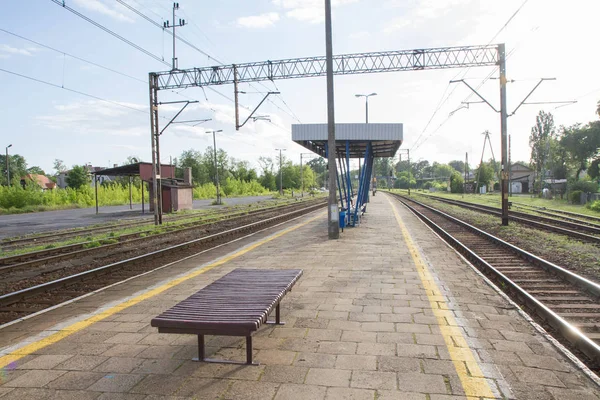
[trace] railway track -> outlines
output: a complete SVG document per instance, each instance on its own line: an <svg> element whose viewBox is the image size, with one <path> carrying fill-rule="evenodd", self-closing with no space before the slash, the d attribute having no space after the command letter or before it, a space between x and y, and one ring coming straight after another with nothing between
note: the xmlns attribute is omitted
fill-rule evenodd
<svg viewBox="0 0 600 400"><path fill-rule="evenodd" d="M0 240L0 247L5 251L16 249L28 246L37 245L75 238L81 237L85 242L85 238L94 235L99 235L105 233L109 233L117 229L121 230L126 229L153 225L155 224L150 218L143 220L133 220L129 219L125 220L121 223L111 223L98 226L70 229L41 234L34 234L11 238L7 238ZM181 215L169 216L165 216L165 222L170 223L176 223L183 220L188 220L226 214L236 210L242 211L248 209L247 205L245 206L229 207L222 209L201 213L189 213ZM283 205L288 204L286 201Z"/></svg>
<svg viewBox="0 0 600 400"><path fill-rule="evenodd" d="M491 235L477 228L432 207L396 194L391 194L401 202L492 280L554 333L558 339L586 358L591 368L598 370L600 366L600 285Z"/></svg>
<svg viewBox="0 0 600 400"><path fill-rule="evenodd" d="M126 234L62 246L14 255L0 258L0 275L8 270L12 270L19 268L33 267L70 258L74 256L97 253L112 247L116 247L125 243L132 242L150 235L154 238L163 237L178 231L192 230L200 227L204 227L212 222L268 212L284 207L293 207L298 205L294 203L275 207L256 209L248 211L220 212L207 214L202 214L199 218L186 223L175 225L165 225L161 228L166 232L156 234L154 225L148 229Z"/></svg>
<svg viewBox="0 0 600 400"><path fill-rule="evenodd" d="M527 210L531 210L537 213L553 217L565 219L584 224L587 224L600 227L600 217L557 209L535 206L516 202L512 201L513 207L521 208Z"/></svg>
<svg viewBox="0 0 600 400"><path fill-rule="evenodd" d="M511 211L509 214L509 220L541 229L561 234L587 242L600 244L600 226L588 223L584 224L563 219L550 218L523 212ZM476 204L455 200L446 199L434 196L425 196L426 198L452 205L476 211L499 216L501 215L501 210L496 207Z"/></svg>
<svg viewBox="0 0 600 400"><path fill-rule="evenodd" d="M221 219L212 223L198 223L150 236L128 238L119 242L106 244L91 248L77 249L64 253L41 257L3 266L0 266L0 294L20 289L32 283L39 284L56 279L68 273L90 269L108 262L131 257L142 253L148 248L157 249L167 247L179 242L186 241L191 237L197 237L220 232L249 220L255 221L264 218L268 218L278 213L291 212L297 209L306 207L307 203L298 203L273 209L260 210L247 214L241 215L237 214L229 218ZM320 204L322 200L307 202L309 205Z"/></svg>
<svg viewBox="0 0 600 400"><path fill-rule="evenodd" d="M162 267L224 244L237 240L245 236L279 224L320 209L327 205L323 200L317 203L305 206L267 218L261 218L254 216L258 220L216 233L207 235L188 241L81 272L66 275L54 280L5 294L0 296L0 324L7 324L73 299L101 289L119 282Z"/></svg>

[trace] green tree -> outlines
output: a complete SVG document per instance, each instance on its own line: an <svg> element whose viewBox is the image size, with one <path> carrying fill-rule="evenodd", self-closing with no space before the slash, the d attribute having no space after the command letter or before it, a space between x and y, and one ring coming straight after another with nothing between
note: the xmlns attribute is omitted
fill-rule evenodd
<svg viewBox="0 0 600 400"><path fill-rule="evenodd" d="M476 171L476 175L478 179L479 184L477 188L477 193L479 193L479 188L486 184L488 192L490 189L490 182L494 181L495 173L492 164L484 162L478 167Z"/></svg>
<svg viewBox="0 0 600 400"><path fill-rule="evenodd" d="M540 111L536 117L536 124L532 127L529 139L529 144L531 148L531 164L537 176L543 178L543 173L547 168L547 163L550 151L550 141L555 137L555 129L553 117L552 113L547 113L543 111Z"/></svg>
<svg viewBox="0 0 600 400"><path fill-rule="evenodd" d="M78 189L89 184L90 180L91 181L89 176L88 171L84 166L80 166L76 165L70 170L66 177L66 182L69 187L76 189Z"/></svg>
<svg viewBox="0 0 600 400"><path fill-rule="evenodd" d="M565 150L567 154L569 162L575 170L575 180L579 179L580 172L586 169L590 161L595 155L597 150L600 146L600 121L595 121L585 125L577 124L566 128L562 127L562 132L560 140L560 144Z"/></svg>
<svg viewBox="0 0 600 400"><path fill-rule="evenodd" d="M453 160L448 163L448 165L458 172L460 173L464 173L465 164L464 161L458 160Z"/></svg>
<svg viewBox="0 0 600 400"><path fill-rule="evenodd" d="M264 187L271 191L275 191L277 188L276 178L273 172L273 159L269 157L259 156L258 162L261 168L262 172L259 178L259 183Z"/></svg>
<svg viewBox="0 0 600 400"><path fill-rule="evenodd" d="M61 173L61 172L65 172L67 169L65 165L63 160L57 159L55 159L53 163L53 166L55 171L55 175L57 175Z"/></svg>
<svg viewBox="0 0 600 400"><path fill-rule="evenodd" d="M9 155L9 169L11 181L11 185L14 186L19 183L20 179L23 175L27 174L27 163L24 157L18 154ZM3 153L0 156L0 171L2 171L0 178L0 185L7 185L6 164L6 157Z"/></svg>
<svg viewBox="0 0 600 400"><path fill-rule="evenodd" d="M600 118L600 101L598 101L597 106L596 112Z"/></svg>
<svg viewBox="0 0 600 400"><path fill-rule="evenodd" d="M38 166L33 166L29 168L28 167L27 172L28 174L45 175L45 172Z"/></svg>
<svg viewBox="0 0 600 400"><path fill-rule="evenodd" d="M451 192L454 193L463 193L464 191L464 181L463 177L461 173L457 171L454 171L450 177L450 184Z"/></svg>

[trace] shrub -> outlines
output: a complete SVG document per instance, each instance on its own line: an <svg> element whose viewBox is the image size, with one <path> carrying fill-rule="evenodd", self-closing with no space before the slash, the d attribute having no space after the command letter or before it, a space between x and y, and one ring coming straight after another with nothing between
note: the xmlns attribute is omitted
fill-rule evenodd
<svg viewBox="0 0 600 400"><path fill-rule="evenodd" d="M597 200L593 202L587 204L587 208L588 208L593 211L600 212L600 200Z"/></svg>
<svg viewBox="0 0 600 400"><path fill-rule="evenodd" d="M580 200L582 192L581 190L575 190L570 193L569 198L570 202L574 204L580 204Z"/></svg>
<svg viewBox="0 0 600 400"><path fill-rule="evenodd" d="M577 182L573 182L568 186L569 191L580 191L586 193L596 193L598 190L598 185L596 182L588 181L575 181Z"/></svg>

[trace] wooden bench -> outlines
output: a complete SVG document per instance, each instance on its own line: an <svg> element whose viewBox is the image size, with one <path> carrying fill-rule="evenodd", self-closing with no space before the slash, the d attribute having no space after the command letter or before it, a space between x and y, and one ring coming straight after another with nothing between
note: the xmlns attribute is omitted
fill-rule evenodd
<svg viewBox="0 0 600 400"><path fill-rule="evenodd" d="M151 320L151 326L157 327L159 333L193 334L198 336L198 361L243 364L243 362L207 359L205 355L204 335L246 336L246 364L259 365L252 360L252 334L258 330L262 324L284 324L280 319L280 302L302 275L302 270L282 270L236 269L210 284L183 301ZM268 321L268 316L275 309L275 321Z"/></svg>

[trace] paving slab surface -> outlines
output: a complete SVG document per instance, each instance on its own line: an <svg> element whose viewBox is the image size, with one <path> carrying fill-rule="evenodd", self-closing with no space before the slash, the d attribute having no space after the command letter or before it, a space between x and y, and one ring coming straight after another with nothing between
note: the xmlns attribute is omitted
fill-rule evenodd
<svg viewBox="0 0 600 400"><path fill-rule="evenodd" d="M322 212L238 242L242 250L227 246L115 287L71 304L0 330L0 399L336 399L410 399L433 400L498 398L511 399L600 399L599 387L561 353L451 249L401 206L379 193L371 202L360 228L346 229L338 241L327 241L327 224ZM282 303L283 326L264 326L254 337L254 357L259 366L196 363L190 359L196 356L196 337L188 335L158 334L150 325L150 319L235 268L303 268L304 275ZM245 338L232 337L207 337L207 356L245 360Z"/></svg>

